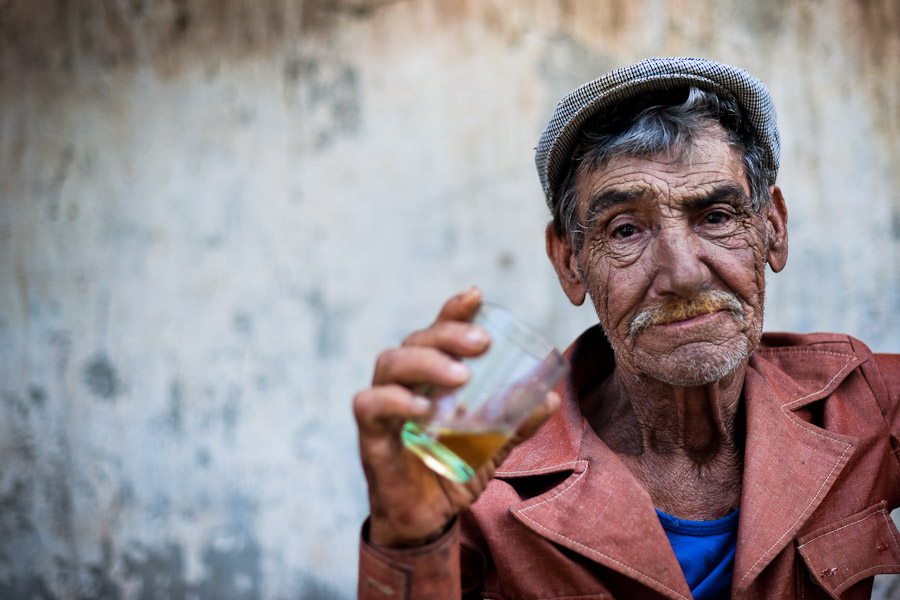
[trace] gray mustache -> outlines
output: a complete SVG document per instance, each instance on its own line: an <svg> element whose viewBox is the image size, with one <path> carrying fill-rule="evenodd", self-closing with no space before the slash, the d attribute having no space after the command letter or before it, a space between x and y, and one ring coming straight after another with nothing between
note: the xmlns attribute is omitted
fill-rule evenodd
<svg viewBox="0 0 900 600"><path fill-rule="evenodd" d="M744 309L734 294L724 291L707 291L689 299L680 298L671 300L659 306L649 308L644 310L634 317L629 328L629 337L632 338L650 326L686 320L697 316L722 310L727 310L742 326L745 322Z"/></svg>

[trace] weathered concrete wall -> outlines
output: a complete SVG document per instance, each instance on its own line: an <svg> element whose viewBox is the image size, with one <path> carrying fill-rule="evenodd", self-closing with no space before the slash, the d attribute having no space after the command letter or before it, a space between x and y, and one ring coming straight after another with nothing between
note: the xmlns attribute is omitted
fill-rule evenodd
<svg viewBox="0 0 900 600"><path fill-rule="evenodd" d="M643 1L446 0L114 1L12 0L0 4L0 598L351 598L354 590L357 533L367 506L349 404L353 392L367 383L374 355L432 317L443 298L473 282L565 343L591 320L590 310L569 308L542 253L545 215L531 152L554 103L572 87L613 67L650 55L703 55L744 66L770 84L784 128L782 184L791 210L791 257L786 272L772 278L768 328L843 330L857 334L879 350L900 351L900 172L900 6L895 0Z"/></svg>

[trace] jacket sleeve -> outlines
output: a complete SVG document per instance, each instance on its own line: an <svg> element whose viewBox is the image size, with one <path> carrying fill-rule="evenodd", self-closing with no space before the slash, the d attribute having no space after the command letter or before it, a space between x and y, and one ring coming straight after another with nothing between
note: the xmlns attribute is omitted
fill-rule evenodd
<svg viewBox="0 0 900 600"><path fill-rule="evenodd" d="M421 599L448 600L459 600L461 596L461 586L459 548L459 524L457 520L441 537L425 546L401 549L376 546L368 542L368 521L363 527L360 549L358 591L358 600L417 600Z"/></svg>

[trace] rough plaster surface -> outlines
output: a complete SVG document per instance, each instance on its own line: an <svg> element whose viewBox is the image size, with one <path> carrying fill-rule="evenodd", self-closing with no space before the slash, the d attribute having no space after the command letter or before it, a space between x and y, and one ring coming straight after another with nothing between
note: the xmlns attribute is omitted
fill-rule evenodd
<svg viewBox="0 0 900 600"><path fill-rule="evenodd" d="M893 0L664 1L460 1L321 0L316 2L204 0L78 2L6 0L0 11L0 598L348 599L354 595L357 534L367 506L349 404L354 391L366 384L375 354L430 319L446 296L474 282L565 344L592 319L589 310L569 308L543 255L542 231L547 217L531 162L536 139L556 101L578 83L648 55L702 55L742 65L771 85L784 132L782 184L791 212L791 257L786 272L771 278L768 329L851 331L881 351L900 351L900 173L900 6Z"/></svg>

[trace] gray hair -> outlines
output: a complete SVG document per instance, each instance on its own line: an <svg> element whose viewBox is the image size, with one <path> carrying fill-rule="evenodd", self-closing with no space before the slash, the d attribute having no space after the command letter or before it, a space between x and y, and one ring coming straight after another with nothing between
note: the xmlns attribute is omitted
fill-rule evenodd
<svg viewBox="0 0 900 600"><path fill-rule="evenodd" d="M664 152L677 161L688 156L696 140L714 123L720 124L726 132L726 143L739 150L750 190L752 207L759 213L771 202L768 186L773 184L763 167L765 151L751 133L736 101L695 87L667 90L641 97L631 102L616 104L592 117L581 130L566 173L554 195L558 200L553 207L553 226L557 237L568 235L575 253L579 252L583 244L584 232L578 216L575 186L576 177L590 172L617 158L625 156L648 157Z"/></svg>

